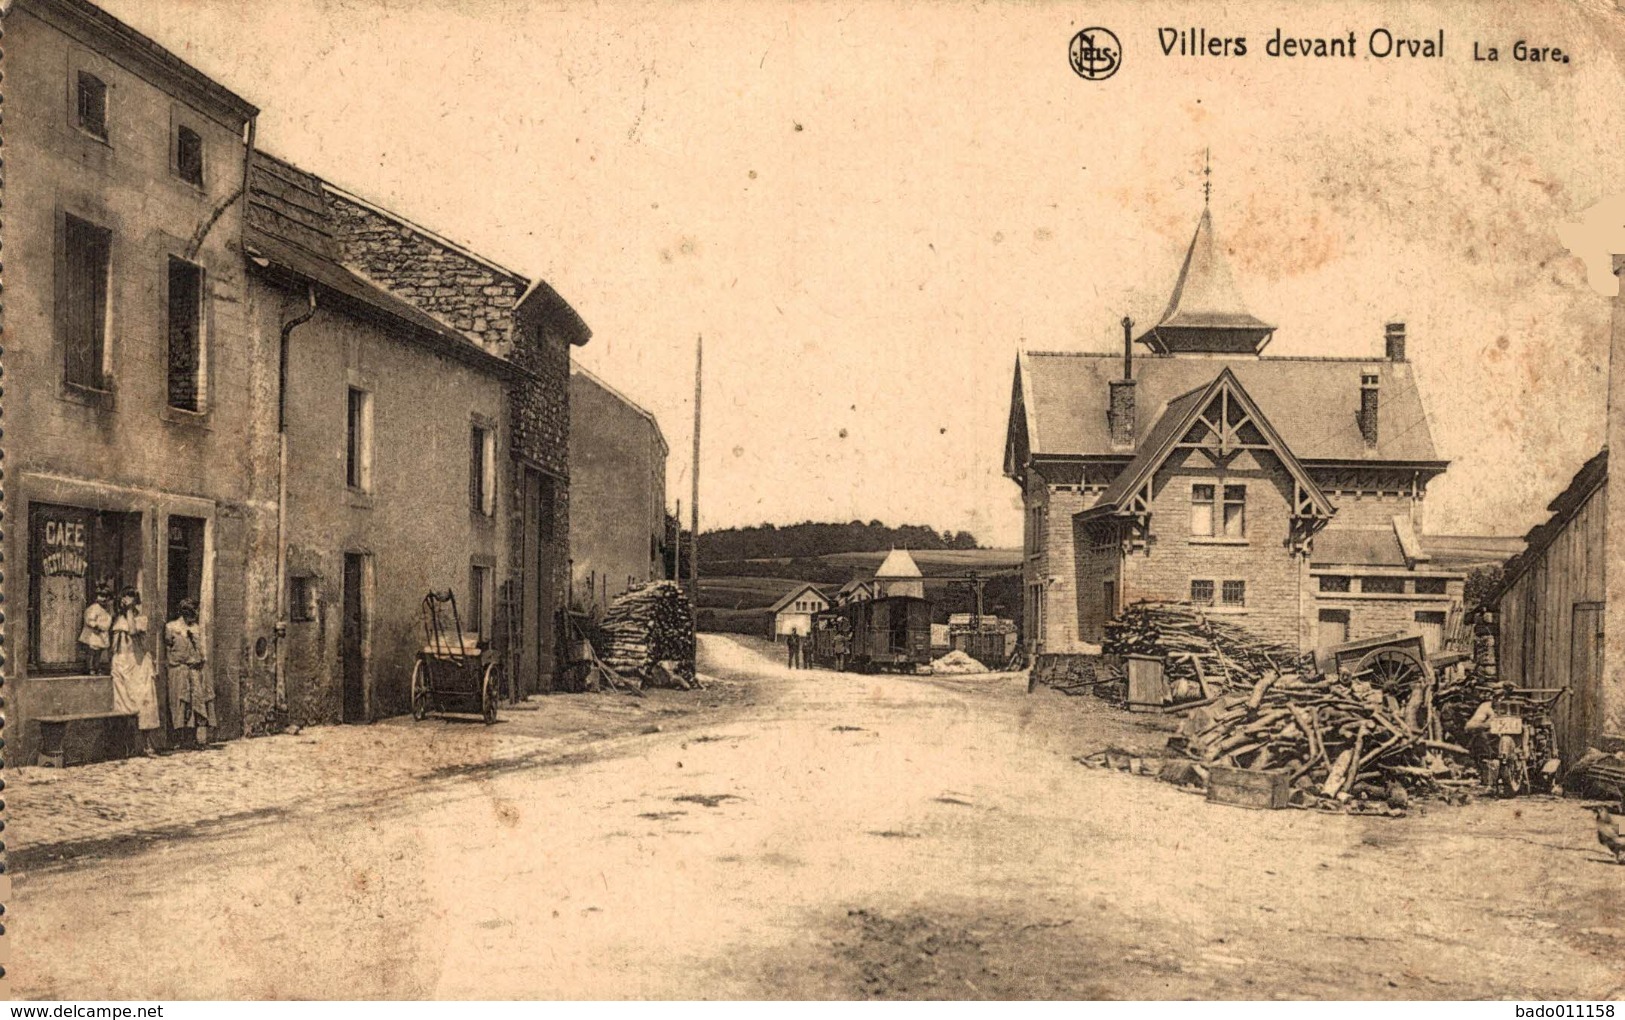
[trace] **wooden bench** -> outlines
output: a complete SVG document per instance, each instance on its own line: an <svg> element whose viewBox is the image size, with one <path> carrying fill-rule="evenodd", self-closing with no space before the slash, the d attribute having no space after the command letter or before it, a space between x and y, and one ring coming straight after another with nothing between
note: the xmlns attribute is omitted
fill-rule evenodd
<svg viewBox="0 0 1625 1020"><path fill-rule="evenodd" d="M36 717L40 728L40 747L36 761L38 766L62 768L66 766L66 741L69 729L76 724L97 723L105 729L110 720L125 720L127 724L120 736L123 742L123 750L127 755L129 748L129 734L133 732L136 715L132 713L107 712Z"/></svg>

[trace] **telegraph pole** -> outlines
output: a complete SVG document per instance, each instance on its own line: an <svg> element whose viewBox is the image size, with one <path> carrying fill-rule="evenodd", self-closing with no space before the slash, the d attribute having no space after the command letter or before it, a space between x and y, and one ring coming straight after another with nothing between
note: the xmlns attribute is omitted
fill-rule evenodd
<svg viewBox="0 0 1625 1020"><path fill-rule="evenodd" d="M691 505L691 525L689 577L691 607L697 607L698 597L698 578L699 478L700 462L703 337L697 334L696 352L693 445Z"/></svg>

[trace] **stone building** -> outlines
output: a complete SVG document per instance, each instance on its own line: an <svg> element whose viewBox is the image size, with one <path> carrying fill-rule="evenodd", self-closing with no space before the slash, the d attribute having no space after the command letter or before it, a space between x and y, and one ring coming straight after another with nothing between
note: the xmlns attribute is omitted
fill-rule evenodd
<svg viewBox="0 0 1625 1020"><path fill-rule="evenodd" d="M285 445L281 495L284 640L277 651L282 700L292 723L362 722L408 710L411 668L424 641L419 604L428 590L452 590L465 630L496 639L497 594L507 575L510 517L498 509L510 479L499 463L508 446L507 391L531 380L500 355L350 269L340 259L343 228L321 179L261 152L255 155L245 249L249 261L248 326L252 343L280 350L279 440Z"/></svg>
<svg viewBox="0 0 1625 1020"><path fill-rule="evenodd" d="M90 668L79 638L83 613L98 581L139 590L151 627L143 645L162 664L157 638L183 598L196 600L209 641L205 671L216 692L217 732L229 736L261 729L267 646L274 627L274 576L263 550L275 527L274 449L255 425L274 375L274 351L244 341L241 192L257 109L149 39L81 0L17 0L5 17L6 183L5 255L6 451L5 603L8 608L7 759L30 764L38 744L40 717L111 712L111 679ZM69 737L93 743L115 737L89 724Z"/></svg>
<svg viewBox="0 0 1625 1020"><path fill-rule="evenodd" d="M120 752L110 679L78 642L84 611L99 582L138 590L151 622L145 645L162 667L157 638L184 598L196 601L208 640L205 672L216 693L216 738L270 732L287 723L370 719L402 710L418 628L417 602L430 587L452 587L479 630L504 641L521 691L549 689L558 659L557 615L569 583L569 350L591 332L559 294L254 148L257 108L85 0L14 0L6 14L6 497L17 526L4 528L4 594L9 605L8 740L19 762L34 760L42 718L93 716L70 723L70 755Z"/></svg>
<svg viewBox="0 0 1625 1020"><path fill-rule="evenodd" d="M486 418L485 442L499 442L494 454L495 474L487 494L502 522L495 532L506 547L498 553L477 553L491 561L485 614L504 640L513 637L507 664L522 693L550 690L559 664L561 632L558 622L569 584L570 484L569 455L571 346L585 344L592 333L572 307L542 280L531 281L415 223L323 181L319 185L335 258L349 272L444 329L455 330L478 355L484 368L506 374L501 419ZM467 431L479 427L467 406L453 405L463 417L463 451L469 450ZM386 527L374 539L380 544L412 541L401 531ZM418 415L437 413L440 405L407 402ZM434 388L426 379L418 392L427 400ZM410 443L410 430L399 434Z"/></svg>
<svg viewBox="0 0 1625 1020"><path fill-rule="evenodd" d="M1395 631L1421 632L1435 646L1460 615L1463 574L1434 568L1420 539L1426 485L1448 467L1436 454L1408 355L1404 325L1388 324L1380 359L1264 356L1275 329L1246 311L1204 208L1164 315L1136 338L1125 318L1122 355L1027 351L1017 359L1005 453L1005 473L1021 487L1026 514L1024 552L1024 639L1032 651L1068 652L1102 640L1104 622L1136 599L1189 600L1271 638L1305 650Z"/></svg>
<svg viewBox="0 0 1625 1020"><path fill-rule="evenodd" d="M577 607L606 609L610 601L633 585L667 577L669 564L665 485L669 449L655 417L594 374L576 365L570 375L570 491L579 510L570 529L572 601Z"/></svg>

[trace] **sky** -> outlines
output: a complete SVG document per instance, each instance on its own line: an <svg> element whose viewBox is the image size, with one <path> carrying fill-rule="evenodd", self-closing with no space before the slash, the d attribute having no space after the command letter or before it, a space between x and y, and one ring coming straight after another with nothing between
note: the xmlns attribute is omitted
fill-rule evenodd
<svg viewBox="0 0 1625 1020"><path fill-rule="evenodd" d="M261 146L524 274L545 276L594 329L578 360L655 413L671 446L667 500L689 502L695 337L704 335L704 427L700 462L702 527L856 518L969 530L986 544L1020 544L1020 496L1001 464L1017 350L1117 350L1123 315L1148 324L1162 311L1201 209L1204 153L1211 151L1213 223L1253 313L1279 327L1270 354L1379 356L1384 322L1403 320L1436 445L1454 465L1428 492L1427 532L1521 535L1603 439L1611 279L1608 252L1625 249L1624 21L1604 3L1378 5L935 3L524 3L423 0L103 0L106 8L259 106ZM1379 27L1414 38L1446 33L1444 59L1267 59L1270 36L1359 36ZM1122 69L1107 81L1084 81L1067 64L1068 39L1089 24L1109 27L1123 41ZM1163 56L1156 30L1176 26L1249 39L1246 59ZM1570 63L1511 62L1516 38L1564 47ZM1500 64L1472 60L1473 43L1503 51Z"/></svg>

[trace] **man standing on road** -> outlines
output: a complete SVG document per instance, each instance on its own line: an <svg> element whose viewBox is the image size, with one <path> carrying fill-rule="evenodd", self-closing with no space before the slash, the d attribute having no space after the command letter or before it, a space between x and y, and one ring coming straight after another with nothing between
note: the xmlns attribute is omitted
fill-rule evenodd
<svg viewBox="0 0 1625 1020"><path fill-rule="evenodd" d="M797 664L798 642L798 633L792 628L786 636L787 658L787 667L791 669L795 669Z"/></svg>

